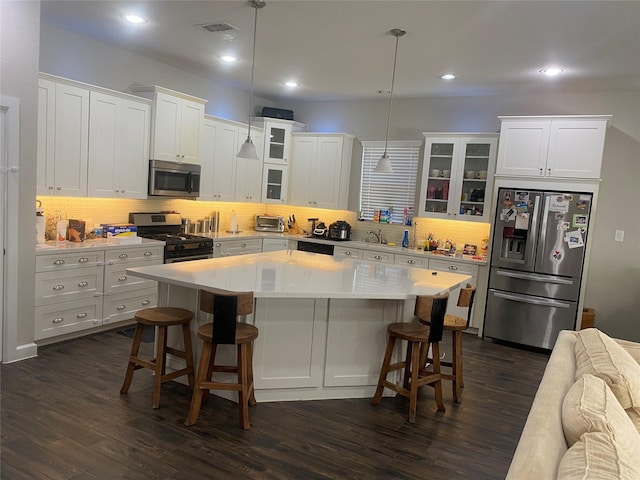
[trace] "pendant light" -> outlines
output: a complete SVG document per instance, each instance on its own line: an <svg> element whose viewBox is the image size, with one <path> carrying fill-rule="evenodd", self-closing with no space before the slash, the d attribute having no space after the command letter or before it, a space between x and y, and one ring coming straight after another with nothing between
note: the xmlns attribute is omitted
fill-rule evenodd
<svg viewBox="0 0 640 480"><path fill-rule="evenodd" d="M256 38L258 14L258 10L264 7L267 4L261 0L250 0L250 5L255 9L255 13L253 37L252 64L251 69L250 94L248 124L248 134L237 155L237 157L253 160L259 160L256 150L256 148L251 139L251 123L252 111L253 89L256 43Z"/></svg>
<svg viewBox="0 0 640 480"><path fill-rule="evenodd" d="M394 58L392 78L389 102L389 106L388 113L384 152L382 156L379 160L373 172L378 173L393 173L392 165L387 152L390 122L391 117L393 94L396 69L396 65L398 48L399 38L405 35L407 31L400 29L393 29L389 32L396 37L396 42Z"/></svg>

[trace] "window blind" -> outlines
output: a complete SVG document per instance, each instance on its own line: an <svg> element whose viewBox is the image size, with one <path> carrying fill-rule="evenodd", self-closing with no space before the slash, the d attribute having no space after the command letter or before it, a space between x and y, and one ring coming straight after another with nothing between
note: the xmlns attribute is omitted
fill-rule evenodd
<svg viewBox="0 0 640 480"><path fill-rule="evenodd" d="M390 210L391 219L392 223L403 223L404 208L415 206L416 183L421 143L416 141L393 141L388 142L387 152L391 161L393 173L374 173L373 171L384 152L384 141L363 141L363 157L360 204L361 218L368 220L373 220L375 210Z"/></svg>

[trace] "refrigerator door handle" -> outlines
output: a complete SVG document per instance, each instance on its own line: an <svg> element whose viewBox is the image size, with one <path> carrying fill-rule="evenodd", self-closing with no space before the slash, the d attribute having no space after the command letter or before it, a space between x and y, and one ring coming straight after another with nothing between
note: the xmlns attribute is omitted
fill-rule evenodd
<svg viewBox="0 0 640 480"><path fill-rule="evenodd" d="M537 237L538 233L538 224L540 205L540 196L536 195L534 198L534 206L529 237L529 241L527 242L526 253L525 251L526 257L524 260L524 265L528 266L529 268L533 269L535 259L534 258L536 251L534 247L534 241Z"/></svg>
<svg viewBox="0 0 640 480"><path fill-rule="evenodd" d="M549 276L533 274L529 273L521 273L509 271L499 270L496 271L496 275L512 278L519 279L534 281L538 282L551 283L565 285L573 285L573 281L569 279L553 277Z"/></svg>
<svg viewBox="0 0 640 480"><path fill-rule="evenodd" d="M549 299L544 299L536 297L530 297L510 294L499 292L494 292L494 295L499 298L525 303L530 303L530 304L547 306L559 308L569 308L572 306L570 304Z"/></svg>

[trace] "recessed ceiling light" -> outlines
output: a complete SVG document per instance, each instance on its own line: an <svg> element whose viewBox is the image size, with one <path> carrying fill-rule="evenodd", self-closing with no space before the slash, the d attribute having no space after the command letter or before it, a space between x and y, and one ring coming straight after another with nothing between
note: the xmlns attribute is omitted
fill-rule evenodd
<svg viewBox="0 0 640 480"><path fill-rule="evenodd" d="M231 55L223 55L219 57L220 59L221 60L226 63L232 63L237 61L238 60L237 57L235 57Z"/></svg>
<svg viewBox="0 0 640 480"><path fill-rule="evenodd" d="M557 67L548 67L541 69L539 72L547 76L555 76L563 72L565 70L564 69Z"/></svg>
<svg viewBox="0 0 640 480"><path fill-rule="evenodd" d="M440 76L441 79L446 80L452 80L456 78L456 75L449 73L448 73Z"/></svg>
<svg viewBox="0 0 640 480"><path fill-rule="evenodd" d="M146 23L147 21L146 19L137 15L133 14L126 14L122 16L122 18L131 23L138 24Z"/></svg>
<svg viewBox="0 0 640 480"><path fill-rule="evenodd" d="M298 83L294 81L287 81L285 84L286 86L290 88L294 88L298 86Z"/></svg>

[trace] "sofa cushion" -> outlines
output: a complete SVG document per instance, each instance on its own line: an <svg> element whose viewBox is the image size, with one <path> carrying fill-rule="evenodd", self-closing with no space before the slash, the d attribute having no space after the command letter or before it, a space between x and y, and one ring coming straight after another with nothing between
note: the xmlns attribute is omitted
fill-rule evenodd
<svg viewBox="0 0 640 480"><path fill-rule="evenodd" d="M562 407L562 421L565 437L569 446L575 444L584 433L603 432L613 435L617 443L627 450L630 448L628 442L640 443L640 435L629 417L619 403L607 385L602 379L589 374L585 374L573 384L565 396Z"/></svg>
<svg viewBox="0 0 640 480"><path fill-rule="evenodd" d="M584 480L623 479L631 480L640 478L640 462L636 459L640 458L640 439L629 449L624 448L618 443L610 432L593 432L583 434L579 441L568 450L561 460L558 469L557 480Z"/></svg>
<svg viewBox="0 0 640 480"><path fill-rule="evenodd" d="M626 350L615 341L597 329L592 328L580 331L575 346L576 370L575 379L579 379L585 374L591 374L601 378L606 382L622 407L630 417L638 431L640 431L640 366Z"/></svg>

